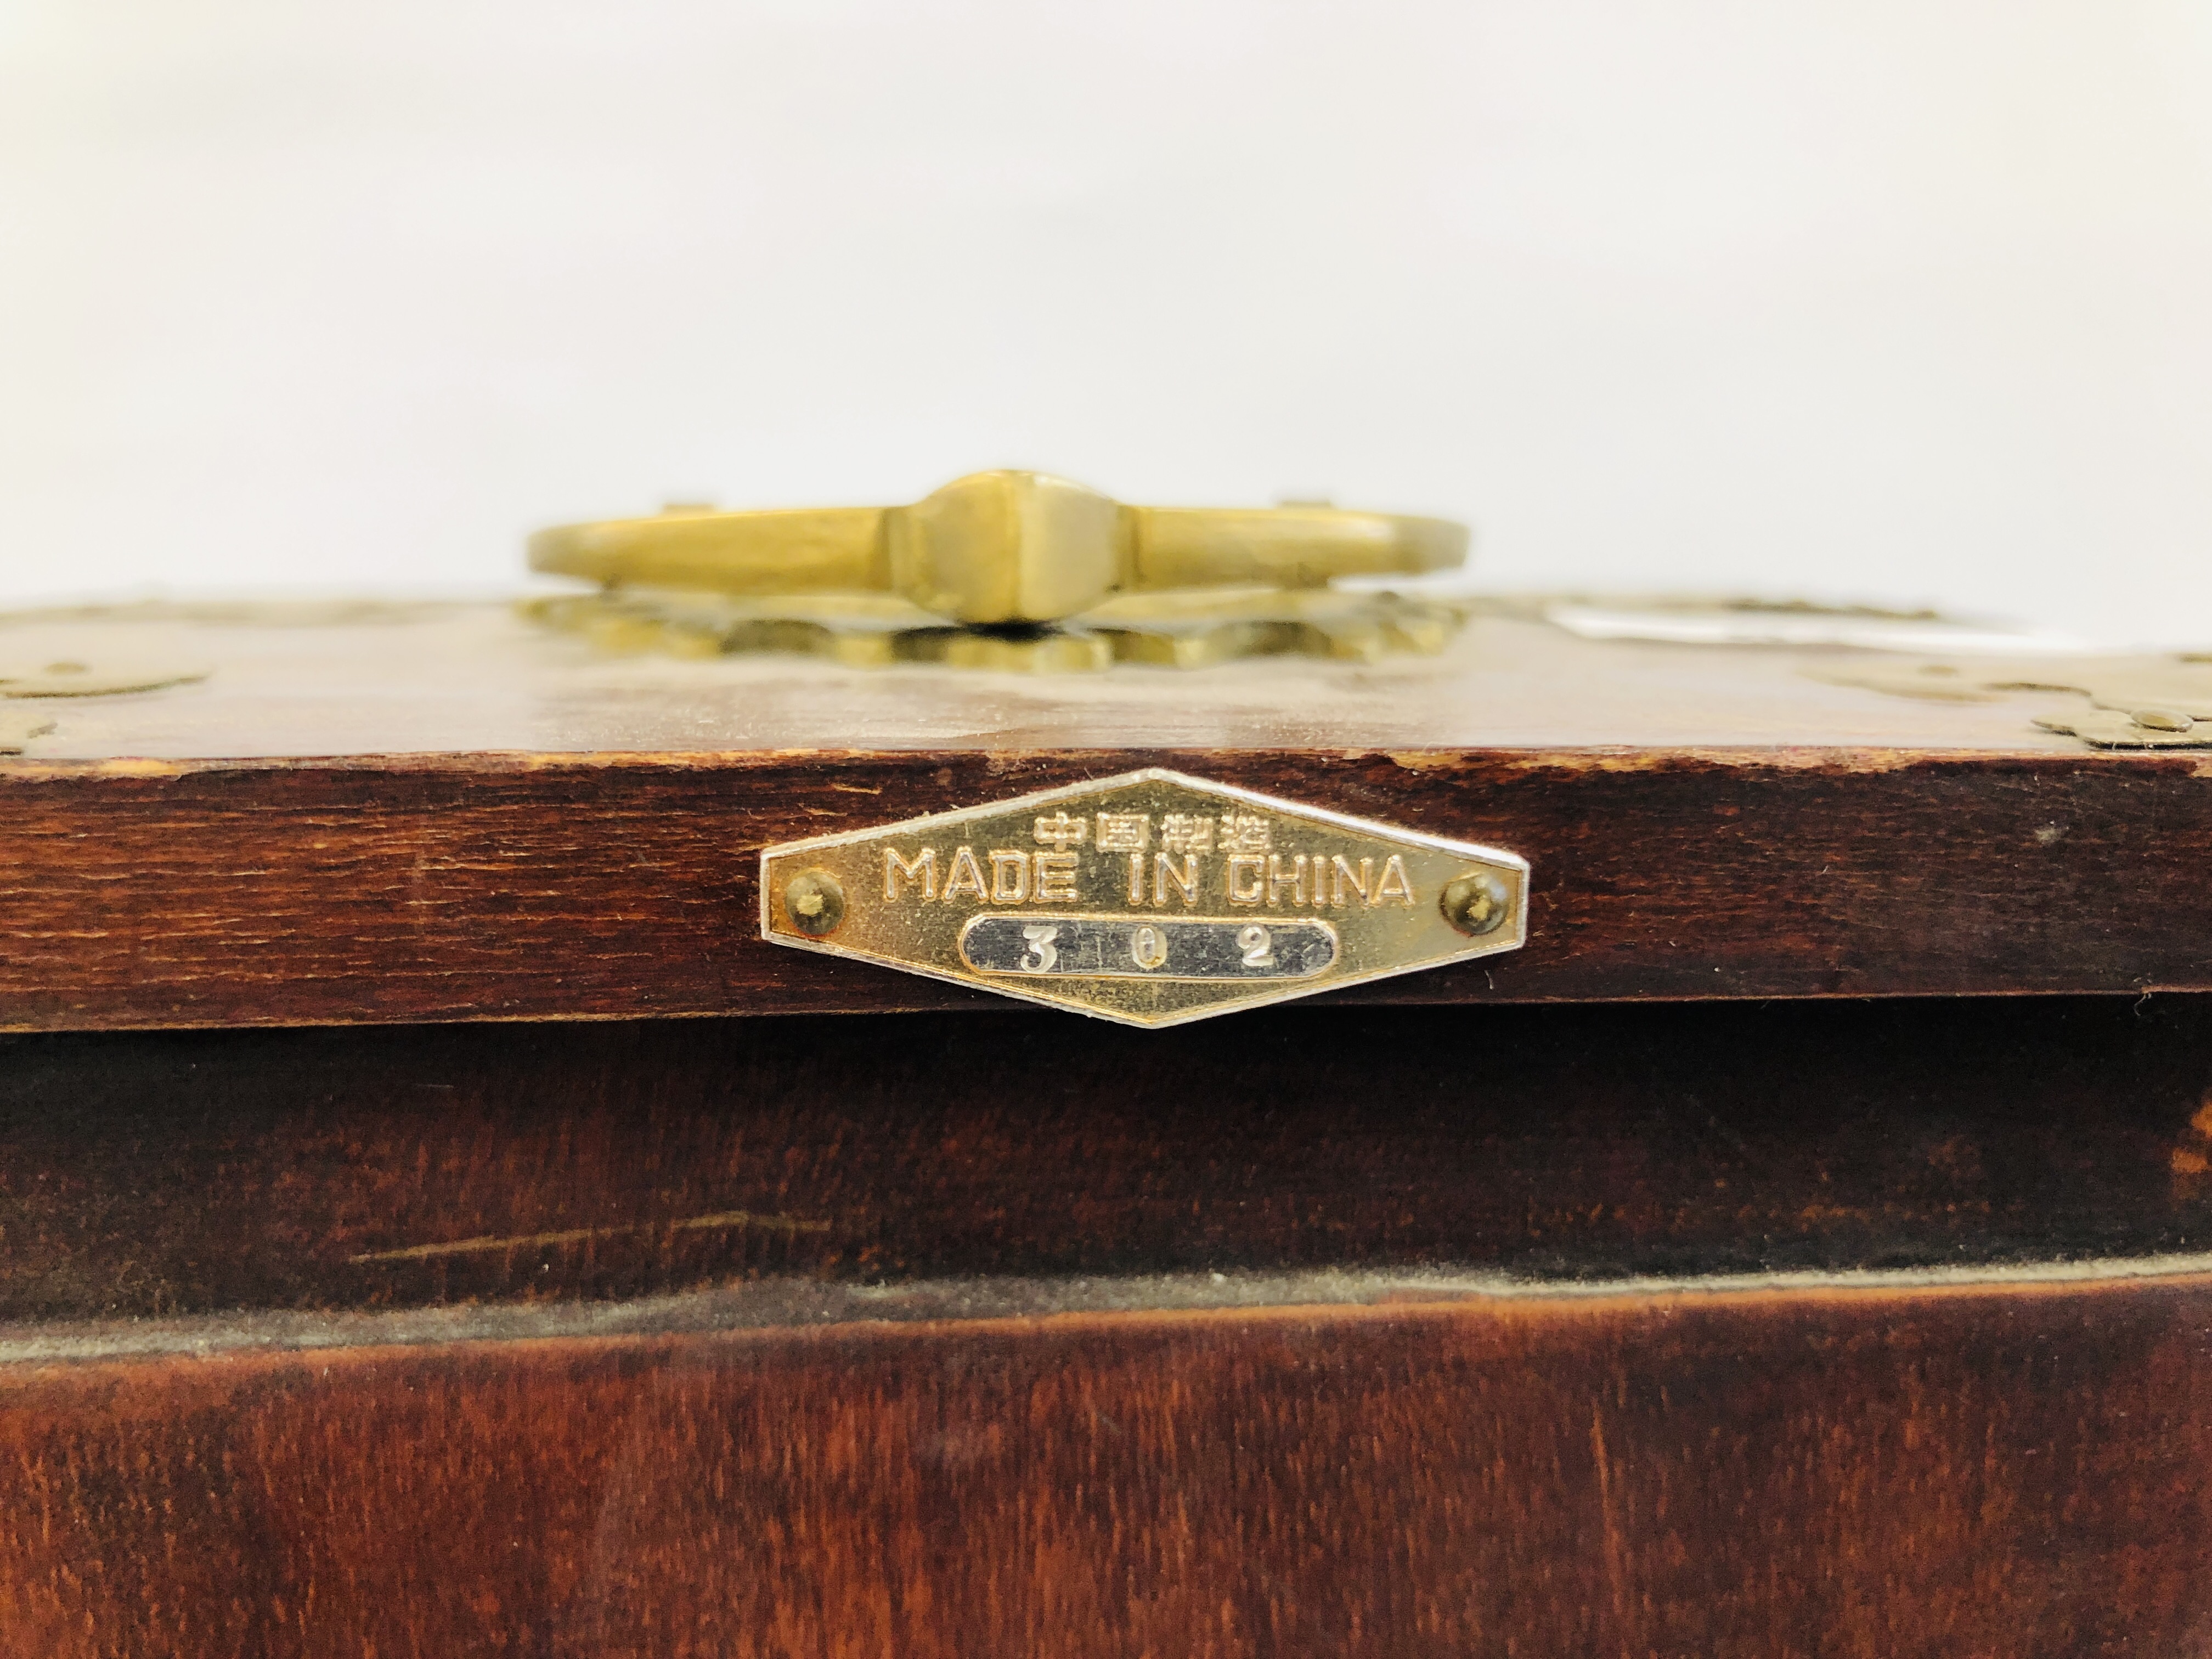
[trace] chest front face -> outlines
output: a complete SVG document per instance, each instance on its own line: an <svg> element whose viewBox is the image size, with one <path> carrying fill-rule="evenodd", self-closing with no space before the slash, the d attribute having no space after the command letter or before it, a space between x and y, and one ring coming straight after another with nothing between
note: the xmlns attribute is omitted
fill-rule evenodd
<svg viewBox="0 0 2212 1659"><path fill-rule="evenodd" d="M2193 664L1940 662L1856 647L1593 638L1523 608L1480 610L1431 654L1038 673L799 657L621 655L485 605L49 615L0 625L0 660L32 665L0 703L0 1468L18 1528L0 1573L31 1645L52 1653L309 1650L793 1651L1332 1651L2066 1652L2185 1644L2212 1614L2197 1570L2212 1133L2212 754L2191 746Z"/></svg>

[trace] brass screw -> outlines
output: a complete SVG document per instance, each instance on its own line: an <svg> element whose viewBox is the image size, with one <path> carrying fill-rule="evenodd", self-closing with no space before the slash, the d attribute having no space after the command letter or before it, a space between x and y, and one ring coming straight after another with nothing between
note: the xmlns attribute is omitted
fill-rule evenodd
<svg viewBox="0 0 2212 1659"><path fill-rule="evenodd" d="M1458 932L1477 937L1492 932L1503 924L1510 912L1511 893L1506 883L1498 876L1486 872L1464 875L1445 884L1440 898L1440 908L1445 920Z"/></svg>
<svg viewBox="0 0 2212 1659"><path fill-rule="evenodd" d="M845 896L841 884L832 874L821 869L808 869L793 877L784 889L784 907L793 928L811 937L823 937L834 932L841 925L845 915Z"/></svg>

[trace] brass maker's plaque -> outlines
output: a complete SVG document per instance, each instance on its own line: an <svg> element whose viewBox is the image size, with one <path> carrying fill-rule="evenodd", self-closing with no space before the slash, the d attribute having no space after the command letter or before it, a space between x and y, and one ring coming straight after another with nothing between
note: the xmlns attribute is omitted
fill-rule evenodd
<svg viewBox="0 0 2212 1659"><path fill-rule="evenodd" d="M762 853L762 935L775 944L860 958L1127 1024L1162 1026L1519 947L1525 940L1528 864L1511 852L1411 832L1158 769L1148 769L872 829L770 846Z"/></svg>

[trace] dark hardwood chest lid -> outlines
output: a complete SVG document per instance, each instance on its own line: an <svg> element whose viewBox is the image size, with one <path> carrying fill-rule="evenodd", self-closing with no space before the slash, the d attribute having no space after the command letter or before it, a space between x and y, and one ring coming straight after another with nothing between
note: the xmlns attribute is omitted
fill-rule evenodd
<svg viewBox="0 0 2212 1659"><path fill-rule="evenodd" d="M166 663L209 671L204 678L145 693L0 703L52 724L0 763L0 1030L885 1011L1008 1005L891 970L781 950L758 939L754 856L765 843L856 828L1158 764L1358 816L1513 849L1534 866L1526 949L1336 995L1404 1003L2212 990L2212 751L2102 751L2032 723L2061 693L1916 701L1834 680L1864 653L1592 641L1510 615L1479 617L1443 655L1366 664L1258 659L1191 673L1131 667L1087 676L1020 678L925 667L849 671L810 659L608 657L492 605L237 610L161 608L18 617L0 624L0 662Z"/></svg>

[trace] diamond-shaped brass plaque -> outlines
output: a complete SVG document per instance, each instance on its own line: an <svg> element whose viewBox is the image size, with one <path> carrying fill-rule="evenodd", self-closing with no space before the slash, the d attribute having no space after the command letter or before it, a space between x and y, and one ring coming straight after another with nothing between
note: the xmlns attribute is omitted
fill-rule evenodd
<svg viewBox="0 0 2212 1659"><path fill-rule="evenodd" d="M763 937L777 944L850 957L1132 1024L1158 1027L1516 948L1525 941L1528 864L1512 852L1414 833L1155 768L865 830L770 846L762 855Z"/></svg>

